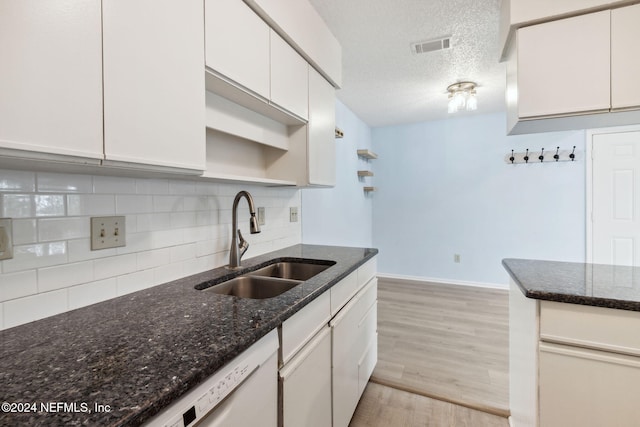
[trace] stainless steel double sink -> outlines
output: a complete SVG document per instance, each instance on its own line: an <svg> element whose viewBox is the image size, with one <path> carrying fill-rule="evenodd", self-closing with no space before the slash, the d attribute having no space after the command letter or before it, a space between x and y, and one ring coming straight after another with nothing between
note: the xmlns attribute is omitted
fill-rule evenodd
<svg viewBox="0 0 640 427"><path fill-rule="evenodd" d="M197 289L203 290L215 293L234 296L242 298L263 299L275 297L295 287L325 270L336 262L319 260L309 261L300 261L283 261L275 262L259 269L228 280L218 284L204 288L198 285Z"/></svg>

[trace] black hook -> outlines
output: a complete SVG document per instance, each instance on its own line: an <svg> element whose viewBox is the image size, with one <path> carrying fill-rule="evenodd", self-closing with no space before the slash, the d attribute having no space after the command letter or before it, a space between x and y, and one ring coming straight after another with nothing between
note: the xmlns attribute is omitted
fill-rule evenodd
<svg viewBox="0 0 640 427"><path fill-rule="evenodd" d="M528 153L529 149L527 147L526 152L526 153L524 157L523 158L527 164L529 159Z"/></svg>
<svg viewBox="0 0 640 427"><path fill-rule="evenodd" d="M575 150L576 146L573 146L573 148L572 152L569 156L569 159L570 157L571 161L574 161L575 159Z"/></svg>
<svg viewBox="0 0 640 427"><path fill-rule="evenodd" d="M556 161L556 163L559 159L559 157L560 157L558 153L559 153L559 147L558 145L556 152L556 153L553 157Z"/></svg>
<svg viewBox="0 0 640 427"><path fill-rule="evenodd" d="M539 157L537 158L541 161L539 162L542 162L544 161L544 148L542 148L541 151L541 153Z"/></svg>
<svg viewBox="0 0 640 427"><path fill-rule="evenodd" d="M513 165L515 159L514 154L514 150L511 150L511 157L509 157L509 159Z"/></svg>

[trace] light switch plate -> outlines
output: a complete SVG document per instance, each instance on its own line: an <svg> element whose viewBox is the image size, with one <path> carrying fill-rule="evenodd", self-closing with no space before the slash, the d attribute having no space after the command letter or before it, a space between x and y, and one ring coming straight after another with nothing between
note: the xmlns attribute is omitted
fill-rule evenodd
<svg viewBox="0 0 640 427"><path fill-rule="evenodd" d="M91 250L96 250L119 247L122 247L126 245L126 228L125 226L126 220L125 216L111 216L107 217L91 217Z"/></svg>
<svg viewBox="0 0 640 427"><path fill-rule="evenodd" d="M11 218L0 218L0 260L10 259L13 258L12 226L12 222Z"/></svg>

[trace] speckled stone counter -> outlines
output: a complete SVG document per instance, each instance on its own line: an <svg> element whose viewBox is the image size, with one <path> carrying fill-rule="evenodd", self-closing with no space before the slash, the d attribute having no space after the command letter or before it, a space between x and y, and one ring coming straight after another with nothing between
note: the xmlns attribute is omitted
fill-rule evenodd
<svg viewBox="0 0 640 427"><path fill-rule="evenodd" d="M626 310L640 311L640 267L631 267L595 264L546 261L519 259L503 259L502 264L526 297L537 299Z"/></svg>
<svg viewBox="0 0 640 427"><path fill-rule="evenodd" d="M81 425L94 426L134 426L139 425L206 378L358 267L377 254L376 249L297 245L242 261L244 269L255 270L275 258L284 259L288 258L335 261L335 265L277 297L266 299L244 299L197 290L193 287L205 281L216 282L242 273L220 268L0 332L0 400L5 403L25 404L60 403L52 406L46 413L14 413L0 412L0 426L28 425L33 426ZM96 405L103 405L100 412L95 410Z"/></svg>

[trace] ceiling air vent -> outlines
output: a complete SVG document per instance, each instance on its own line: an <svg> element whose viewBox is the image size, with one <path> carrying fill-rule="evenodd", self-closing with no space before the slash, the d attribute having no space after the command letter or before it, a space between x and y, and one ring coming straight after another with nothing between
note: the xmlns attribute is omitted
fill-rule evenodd
<svg viewBox="0 0 640 427"><path fill-rule="evenodd" d="M413 54L421 54L440 50L449 49L451 48L451 37L446 37L440 39L424 41L419 42L411 44L411 49Z"/></svg>

